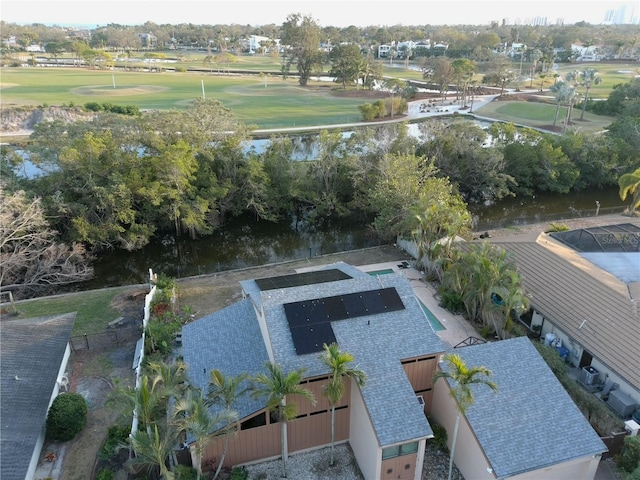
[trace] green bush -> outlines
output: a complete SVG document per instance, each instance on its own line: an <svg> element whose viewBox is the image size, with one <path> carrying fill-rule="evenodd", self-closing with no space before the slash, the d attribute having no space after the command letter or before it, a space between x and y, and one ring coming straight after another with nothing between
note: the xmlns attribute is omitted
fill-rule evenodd
<svg viewBox="0 0 640 480"><path fill-rule="evenodd" d="M87 418L87 403L83 396L77 393L64 393L57 396L54 400L48 413L46 424L46 432L48 437L54 440L67 441L72 439L83 429L86 424Z"/></svg>
<svg viewBox="0 0 640 480"><path fill-rule="evenodd" d="M175 468L176 480L197 480L197 469L184 465L179 465Z"/></svg>
<svg viewBox="0 0 640 480"><path fill-rule="evenodd" d="M627 475L626 474L625 480L640 480L640 464L633 472Z"/></svg>
<svg viewBox="0 0 640 480"><path fill-rule="evenodd" d="M624 444L621 453L617 459L617 463L620 468L627 472L632 473L640 467L640 437L636 436L635 437L627 436L624 440Z"/></svg>
<svg viewBox="0 0 640 480"><path fill-rule="evenodd" d="M231 480L247 480L248 476L248 471L247 471L243 468L237 467L233 467L232 471L231 472Z"/></svg>
<svg viewBox="0 0 640 480"><path fill-rule="evenodd" d="M122 445L125 444L129 436L131 430L130 426L124 426L114 425L109 428L107 437L97 456L103 460L108 460L116 456Z"/></svg>
<svg viewBox="0 0 640 480"><path fill-rule="evenodd" d="M448 437L446 429L442 426L436 423L430 419L429 421L432 427L434 437L431 441L437 449L444 451L448 451L447 442Z"/></svg>
<svg viewBox="0 0 640 480"><path fill-rule="evenodd" d="M448 290L444 290L440 291L441 299L440 305L445 309L455 314L459 313L464 311L464 304L462 298L460 294L454 291Z"/></svg>
<svg viewBox="0 0 640 480"><path fill-rule="evenodd" d="M376 110L373 105L369 103L365 103L365 104L358 107L360 111L363 121L371 121L375 119L376 117Z"/></svg>
<svg viewBox="0 0 640 480"><path fill-rule="evenodd" d="M489 326L486 325L481 328L479 333L482 337L486 339L492 337L494 334L493 328Z"/></svg>
<svg viewBox="0 0 640 480"><path fill-rule="evenodd" d="M114 472L108 468L104 468L99 471L95 477L95 480L113 480L114 476Z"/></svg>
<svg viewBox="0 0 640 480"><path fill-rule="evenodd" d="M557 223L550 223L549 228L544 232L547 233L559 232L568 231L569 227L565 224Z"/></svg>

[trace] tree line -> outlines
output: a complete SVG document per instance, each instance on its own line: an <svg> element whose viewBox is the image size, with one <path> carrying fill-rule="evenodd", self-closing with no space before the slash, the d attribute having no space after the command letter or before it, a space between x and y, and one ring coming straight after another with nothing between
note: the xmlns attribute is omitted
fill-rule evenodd
<svg viewBox="0 0 640 480"><path fill-rule="evenodd" d="M169 232L196 238L223 228L225 220L250 213L257 221L303 220L311 224L334 218L357 218L387 241L410 232L417 226L414 216L437 204L462 215L468 203L489 202L512 196L616 186L621 175L633 172L638 166L639 79L615 89L605 104L621 113L605 134L553 135L496 122L487 132L466 119L422 122L419 137L409 135L406 123L358 129L348 138L338 131L320 131L317 140L317 159L306 162L292 160L293 140L286 136L274 136L263 153L250 148L250 129L216 100L197 99L190 110L156 111L131 116L99 111L90 121L39 123L21 155L4 145L0 164L3 176L3 255L15 252L19 242L9 226L32 205L37 206L37 220L27 222L52 264L73 267L87 275L91 271L61 260L68 257L62 247L55 250L62 257L56 257L48 245L69 244L74 256L109 249L135 250L147 245L156 234ZM33 286L42 271L25 269L32 257L25 251L15 270L3 269L3 286L23 283L27 270L34 273ZM29 179L16 174L26 157L46 173ZM33 248L34 243L22 243L25 249ZM65 271L56 277L64 280Z"/></svg>
<svg viewBox="0 0 640 480"><path fill-rule="evenodd" d="M622 58L632 58L639 47L637 25L597 25L581 22L571 25L552 25L546 26L512 25L505 23L494 23L490 25L430 25L428 18L417 19L414 25L367 26L363 27L352 26L341 28L333 26L318 26L322 41L333 45L352 43L368 47L410 40L416 41L428 39L448 45L448 55L455 58L480 56L484 50L493 48L498 44L521 42L532 48L562 48L570 50L571 44L578 43L601 46L605 53ZM251 25L159 24L150 21L139 25L124 25L112 23L92 29L90 38L80 40L95 49L135 50L143 48L138 34L151 32L157 39L157 48L166 49L171 46L204 49L210 48L220 51L242 51L243 41L251 35L265 36L271 39L283 38L284 24ZM4 39L14 35L20 48L34 44L62 46L70 40L70 34L77 34L66 28L41 24L21 25L1 20L0 25Z"/></svg>

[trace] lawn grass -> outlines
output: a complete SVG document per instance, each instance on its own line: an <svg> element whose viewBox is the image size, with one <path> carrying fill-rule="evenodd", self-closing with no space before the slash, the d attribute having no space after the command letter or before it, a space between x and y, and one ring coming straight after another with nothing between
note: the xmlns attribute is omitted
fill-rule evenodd
<svg viewBox="0 0 640 480"><path fill-rule="evenodd" d="M119 317L119 312L110 305L113 299L130 287L118 287L113 288L73 293L59 296L22 301L15 304L21 318L28 318L76 312L76 319L72 331L72 335L92 334L102 332L109 322Z"/></svg>
<svg viewBox="0 0 640 480"><path fill-rule="evenodd" d="M227 75L165 72L161 73L87 70L83 68L3 68L2 73L2 106L21 105L83 105L89 102L107 102L123 105L135 105L142 109L185 109L198 97L202 97L203 83L206 97L218 99L233 111L238 118L246 124L262 128L283 128L297 126L312 126L361 121L358 106L367 103L365 99L333 96L332 89L339 87L331 83L310 81L310 88L299 87L296 79L268 78L266 89L263 77L248 75Z"/></svg>
<svg viewBox="0 0 640 480"><path fill-rule="evenodd" d="M556 109L555 105L542 103L515 101L493 101L474 111L480 116L533 127L544 127L552 124ZM584 116L584 120L580 122L581 109L574 109L570 130L581 132L599 132L605 129L614 119L613 117L596 115L587 111ZM566 107L561 107L559 111L556 126L562 126L561 122L566 116Z"/></svg>

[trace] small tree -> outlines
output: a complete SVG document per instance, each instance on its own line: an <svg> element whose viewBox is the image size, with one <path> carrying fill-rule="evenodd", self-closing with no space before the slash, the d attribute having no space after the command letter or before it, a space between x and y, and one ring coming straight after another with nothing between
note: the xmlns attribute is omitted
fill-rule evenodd
<svg viewBox="0 0 640 480"><path fill-rule="evenodd" d="M87 403L83 396L77 393L64 393L57 396L54 400L49 410L46 423L46 432L48 437L54 440L67 441L72 439L85 427L87 419Z"/></svg>
<svg viewBox="0 0 640 480"><path fill-rule="evenodd" d="M322 391L323 395L328 399L331 407L331 446L330 465L334 466L334 448L335 426L335 406L343 397L345 389L345 378L355 380L359 387L363 387L366 381L366 377L364 372L356 368L351 368L347 365L355 359L350 353L345 352L341 352L337 343L333 343L330 345L323 344L324 353L320 357L321 361L329 370L330 376Z"/></svg>
<svg viewBox="0 0 640 480"><path fill-rule="evenodd" d="M268 362L264 365L268 372L259 374L254 379L256 386L252 394L255 397L266 397L267 403L267 409L271 412L275 412L281 425L282 477L287 477L286 463L288 455L287 446L287 422L295 417L297 413L296 406L291 403L287 404L286 397L295 395L305 397L315 405L315 397L311 391L301 386L300 383L303 378L304 370L300 369L285 374L279 364Z"/></svg>
<svg viewBox="0 0 640 480"><path fill-rule="evenodd" d="M450 394L456 403L458 409L454 429L450 456L448 480L451 480L454 457L459 423L461 414L465 414L468 407L470 407L475 402L471 386L473 384L484 384L491 388L494 392L497 392L497 384L487 379L492 376L492 372L485 367L479 366L469 368L459 355L449 353L444 356L444 360L448 365L447 370L440 370L435 372L433 379L434 384L439 378L444 378L452 381L450 387Z"/></svg>

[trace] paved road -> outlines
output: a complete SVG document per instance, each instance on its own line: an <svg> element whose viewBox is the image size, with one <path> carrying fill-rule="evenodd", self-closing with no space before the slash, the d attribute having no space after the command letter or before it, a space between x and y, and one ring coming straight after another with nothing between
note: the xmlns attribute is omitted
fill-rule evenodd
<svg viewBox="0 0 640 480"><path fill-rule="evenodd" d="M276 133L290 133L314 131L338 128L338 129L360 127L402 122L424 118L448 116L457 113L463 115L471 115L470 109L460 110L460 105L450 104L451 100L446 100L444 106L440 105L439 101L435 107L427 108L423 108L423 105L427 105L427 100L416 100L418 101L408 102L408 110L407 115L391 119L374 122L359 122L314 126L252 130L252 133L262 135ZM491 101L499 95L486 95L484 96L476 96L473 105L474 112Z"/></svg>

